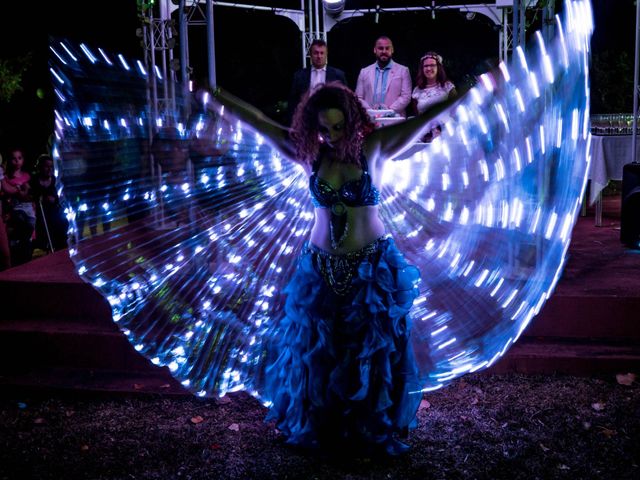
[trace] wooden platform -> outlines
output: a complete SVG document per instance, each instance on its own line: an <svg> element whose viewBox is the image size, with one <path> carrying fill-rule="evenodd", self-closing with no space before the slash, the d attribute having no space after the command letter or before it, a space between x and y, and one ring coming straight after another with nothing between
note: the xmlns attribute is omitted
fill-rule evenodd
<svg viewBox="0 0 640 480"><path fill-rule="evenodd" d="M34 260L28 264L0 273L0 389L56 389L93 392L184 395L188 393L165 370L154 366L134 350L112 321L108 304L94 289L79 279L66 250ZM554 294L520 340L489 372L554 373L578 374L640 372L640 251L627 249L619 241L619 213L613 198L605 207L602 227L595 227L593 212L579 219L573 234L568 263Z"/></svg>

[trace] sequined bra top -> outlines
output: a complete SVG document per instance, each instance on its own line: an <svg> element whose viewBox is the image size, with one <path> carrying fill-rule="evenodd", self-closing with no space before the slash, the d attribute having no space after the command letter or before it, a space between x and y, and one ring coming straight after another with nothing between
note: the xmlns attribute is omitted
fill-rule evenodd
<svg viewBox="0 0 640 480"><path fill-rule="evenodd" d="M340 247L349 234L349 218L347 207L357 207L378 205L380 198L379 190L373 184L368 171L368 164L364 155L361 155L360 161L362 170L362 174L359 179L346 181L339 189L334 189L329 183L318 177L317 172L320 163L317 159L313 165L313 170L309 180L309 185L312 202L315 207L330 209L330 238L332 247L336 249Z"/></svg>
<svg viewBox="0 0 640 480"><path fill-rule="evenodd" d="M363 170L360 179L347 181L338 189L334 189L329 183L318 177L317 172L320 163L317 159L313 165L313 172L309 179L309 185L312 202L315 207L334 209L337 204L342 204L349 207L371 206L379 204L380 196L378 189L373 184L368 171L368 164L364 155L361 155L361 166Z"/></svg>

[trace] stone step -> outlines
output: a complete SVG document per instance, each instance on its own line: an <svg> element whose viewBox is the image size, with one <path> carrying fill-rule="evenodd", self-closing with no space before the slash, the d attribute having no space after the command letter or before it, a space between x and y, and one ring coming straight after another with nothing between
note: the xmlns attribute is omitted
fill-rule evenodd
<svg viewBox="0 0 640 480"><path fill-rule="evenodd" d="M62 250L55 253L38 258L26 264L0 272L0 303L3 307L0 322L13 319L45 317L63 317L69 319L80 319L85 323L95 318L110 317L111 311L107 302L95 289L80 278L66 250Z"/></svg>
<svg viewBox="0 0 640 480"><path fill-rule="evenodd" d="M3 307L0 317L0 323L13 319L48 317L54 316L67 318L69 320L78 320L84 323L93 321L100 322L111 318L111 310L107 301L91 286L83 282L27 282L4 280L0 280L0 303Z"/></svg>
<svg viewBox="0 0 640 480"><path fill-rule="evenodd" d="M623 339L640 341L640 297L618 296L590 296L554 294L547 302L538 316L534 318L532 322L524 332L525 336L537 336L579 338Z"/></svg>
<svg viewBox="0 0 640 480"><path fill-rule="evenodd" d="M13 371L36 365L47 365L86 368L102 368L140 371L148 369L151 363L138 353L113 322L97 325L93 323L82 324L76 321L58 318L48 318L44 319L29 319L7 322L0 322L0 371Z"/></svg>
<svg viewBox="0 0 640 480"><path fill-rule="evenodd" d="M126 337L108 317L101 322L82 323L76 320L49 317L0 322L0 372L8 373L21 371L38 366L59 366L71 368L143 371L155 368L148 360L135 350ZM610 334L610 338L589 338L583 335L553 336L531 334L541 331L535 323L507 353L506 357L493 367L501 372L516 371L523 373L551 373L557 370L565 373L586 374L590 372L625 369L640 371L640 344L637 340L637 335L633 331L625 337L623 330L601 330L602 336Z"/></svg>
<svg viewBox="0 0 640 480"><path fill-rule="evenodd" d="M550 299L525 332L525 336L541 336L574 338L633 339L640 341L640 297L601 295L568 295L556 292ZM5 277L0 278L0 303L3 307L0 317L0 324L26 319L33 323L40 317L45 323L50 317L63 318L69 322L76 322L84 325L93 324L107 328L113 324L109 304L93 287L83 282L75 273L70 272L77 277L74 281L30 282L19 280L9 280Z"/></svg>
<svg viewBox="0 0 640 480"><path fill-rule="evenodd" d="M513 372L527 374L551 374L590 375L600 373L626 373L631 372L640 373L640 343L633 341L603 342L599 339L577 339L571 340L560 338L523 337L508 351L504 358L485 371L489 373L508 373Z"/></svg>
<svg viewBox="0 0 640 480"><path fill-rule="evenodd" d="M73 392L144 395L148 394L175 395L181 396L190 395L170 374L167 368L161 368L146 362L143 369L121 368L99 368L81 367L77 365L55 366L46 363L38 364L23 364L19 370L0 371L0 392L35 391L62 391ZM529 339L523 338L507 352L504 358L488 369L477 374L500 374L504 373L589 375L640 372L640 345L633 342L610 344L605 344L595 341L569 342L561 339Z"/></svg>
<svg viewBox="0 0 640 480"><path fill-rule="evenodd" d="M539 315L535 317L523 334L527 337L541 337L588 338L640 340L640 298L630 297L605 298L557 295L551 298L544 307ZM12 293L11 298L16 300L11 309L7 295L0 295L0 304L9 306L0 316L1 331L9 331L15 328L21 331L31 327L34 332L41 328L46 329L50 318L64 318L65 324L76 324L80 333L91 326L101 329L113 328L114 324L108 304L93 288L85 284L75 285L70 287L58 284L31 284L28 289L14 284L10 289ZM34 294L44 300L35 302L27 298ZM21 303L27 306L20 311L16 311L15 305ZM0 281L0 291L8 289Z"/></svg>
<svg viewBox="0 0 640 480"><path fill-rule="evenodd" d="M19 374L12 373L0 374L0 395L5 394L15 396L20 393L68 393L76 397L80 394L106 394L111 398L115 395L158 395L184 397L193 395L175 380L165 368L153 367L143 371L99 369L89 369L39 366L33 367Z"/></svg>
<svg viewBox="0 0 640 480"><path fill-rule="evenodd" d="M112 320L109 305L95 289L81 280L67 254L63 251L35 260L24 266L0 272L0 373L0 389L14 385L30 388L57 388L75 390L139 393L147 386L158 393L168 393L166 385L179 385L166 370L153 365L136 351ZM618 272L627 272L624 283L617 282L617 276L611 276L607 282L594 279L589 283L584 279L596 275L585 266L581 270L568 268L557 290L520 339L487 373L578 374L640 372L640 298L635 290L623 287L635 281L637 269L618 265L627 257L625 252L601 260Z"/></svg>

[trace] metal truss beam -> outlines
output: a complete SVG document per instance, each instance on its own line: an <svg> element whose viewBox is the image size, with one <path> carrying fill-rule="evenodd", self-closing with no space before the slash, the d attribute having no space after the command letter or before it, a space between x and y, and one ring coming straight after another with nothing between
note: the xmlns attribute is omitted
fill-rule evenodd
<svg viewBox="0 0 640 480"><path fill-rule="evenodd" d="M314 39L327 39L327 34L337 23L350 18L369 14L378 15L390 12L404 12L427 11L435 18L438 11L457 10L471 16L477 14L483 15L500 28L498 50L500 60L506 60L516 45L524 44L527 9L543 10L543 35L547 38L553 34L553 14L556 0L537 1L533 0L497 0L485 3L438 4L437 0L432 0L423 6L377 8L365 8L353 10L345 10L337 17L330 16L325 11L320 0L300 0L300 9L290 9L232 2L205 0L159 0L155 8L148 8L144 31L144 42L148 67L155 69L160 68L163 76L167 81L161 92L152 92L153 104L158 106L158 114L166 107L175 106L175 92L171 91L176 72L180 70L182 83L187 85L190 75L188 39L189 26L207 26L208 45L209 84L216 85L215 64L215 42L213 32L213 6L220 6L272 12L290 19L294 22L301 33L302 65L307 66L309 46ZM179 38L170 14L179 9ZM174 59L173 51L178 37L180 41L180 60Z"/></svg>

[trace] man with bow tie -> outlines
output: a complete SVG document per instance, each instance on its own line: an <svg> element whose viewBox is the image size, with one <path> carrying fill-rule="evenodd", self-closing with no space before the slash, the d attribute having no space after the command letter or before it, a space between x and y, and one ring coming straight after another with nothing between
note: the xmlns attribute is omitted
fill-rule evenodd
<svg viewBox="0 0 640 480"><path fill-rule="evenodd" d="M342 70L327 65L327 45L325 41L320 39L315 39L311 44L309 52L311 60L311 66L295 72L290 93L288 107L288 118L290 122L294 111L305 92L310 89L313 89L322 84L334 81L338 81L347 86L345 74Z"/></svg>

